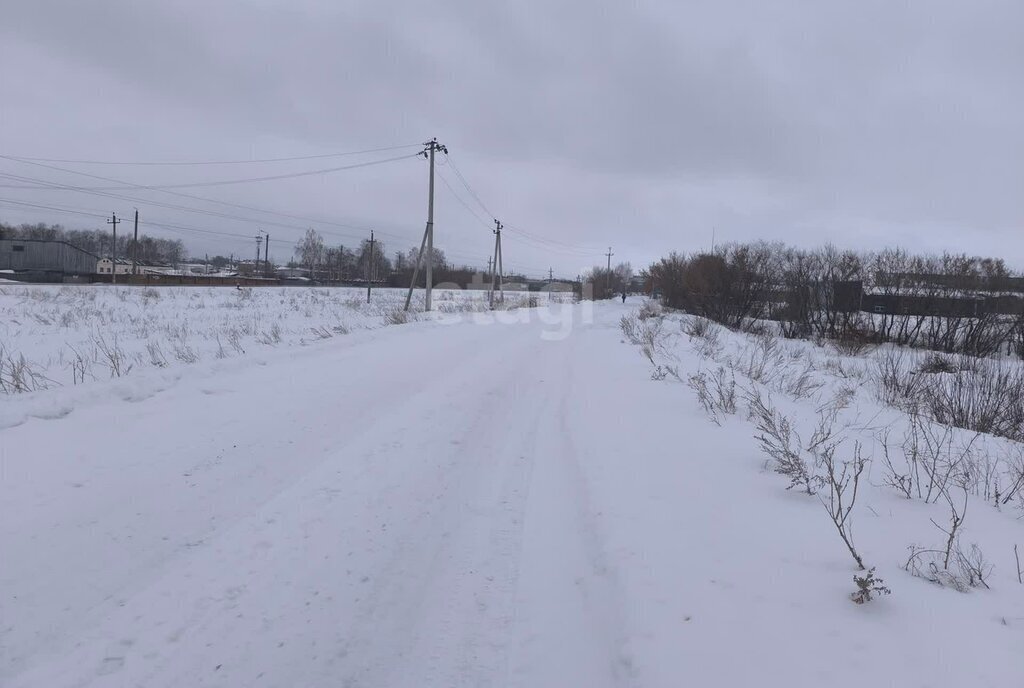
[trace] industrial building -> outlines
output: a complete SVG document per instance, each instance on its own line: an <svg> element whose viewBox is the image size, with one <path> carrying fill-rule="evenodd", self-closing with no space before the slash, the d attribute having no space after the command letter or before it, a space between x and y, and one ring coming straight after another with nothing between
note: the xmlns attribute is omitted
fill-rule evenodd
<svg viewBox="0 0 1024 688"><path fill-rule="evenodd" d="M0 272L13 273L18 280L38 282L53 282L74 281L78 278L87 279L96 273L99 257L64 241L21 239L0 239Z"/></svg>

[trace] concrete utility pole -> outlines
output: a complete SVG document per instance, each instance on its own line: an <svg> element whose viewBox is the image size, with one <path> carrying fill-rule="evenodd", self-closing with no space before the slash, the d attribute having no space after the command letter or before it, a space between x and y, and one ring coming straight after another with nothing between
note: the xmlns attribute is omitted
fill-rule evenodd
<svg viewBox="0 0 1024 688"><path fill-rule="evenodd" d="M265 238L264 247L264 276L269 277L269 241L270 235L266 233Z"/></svg>
<svg viewBox="0 0 1024 688"><path fill-rule="evenodd" d="M552 281L553 281L553 269L549 267L549 282Z"/></svg>
<svg viewBox="0 0 1024 688"><path fill-rule="evenodd" d="M107 221L107 223L112 225L113 229L112 256L112 270L111 274L112 278L112 284L116 286L116 262L117 258L116 251L116 243L117 239L116 232L117 223L122 222L116 218L116 213L112 213L112 219Z"/></svg>
<svg viewBox="0 0 1024 688"><path fill-rule="evenodd" d="M137 274L138 235L139 212L135 208L134 223L134 235L132 251L132 273L133 275Z"/></svg>
<svg viewBox="0 0 1024 688"><path fill-rule="evenodd" d="M426 266L425 273L426 281L425 310L431 311L433 256L433 217L434 195L435 157L436 150L448 154L447 148L437 142L436 137L425 144L425 149L419 154L429 159L429 181L428 218L422 243L405 304L405 310L408 311L410 306L412 293L418 276L419 267L423 260L423 254L426 249Z"/></svg>
<svg viewBox="0 0 1024 688"><path fill-rule="evenodd" d="M489 268L493 263L494 269L490 270L491 282L489 293L489 308L494 309L494 297L497 280L497 271L499 244L499 229L493 230L495 237L495 241L493 253L493 257L489 261ZM496 224L499 221L495 220Z"/></svg>
<svg viewBox="0 0 1024 688"><path fill-rule="evenodd" d="M374 231L371 229L371 235L369 251L369 256L366 269L367 279L367 303L370 303L371 295L371 289L373 276L374 258Z"/></svg>
<svg viewBox="0 0 1024 688"><path fill-rule="evenodd" d="M495 218L496 229L494 230L495 236L495 250L494 259L495 271L492 277L492 291L491 306L493 309L493 299L494 283L496 278L500 303L504 303L503 292L503 273L502 258L501 235L502 223Z"/></svg>
<svg viewBox="0 0 1024 688"><path fill-rule="evenodd" d="M610 246L607 254L607 262L606 285L606 297L610 297L610 282L611 278L610 263L610 258L614 255Z"/></svg>
<svg viewBox="0 0 1024 688"><path fill-rule="evenodd" d="M260 254L261 246L263 242L262 234L262 230L258 230L256 237L255 235L256 247L256 257L253 268L253 272L252 276L255 277L257 273L260 260Z"/></svg>

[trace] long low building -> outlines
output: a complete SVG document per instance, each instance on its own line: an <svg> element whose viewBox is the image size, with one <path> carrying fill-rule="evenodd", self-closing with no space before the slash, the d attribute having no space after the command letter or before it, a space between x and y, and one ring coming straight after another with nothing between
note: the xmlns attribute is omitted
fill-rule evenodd
<svg viewBox="0 0 1024 688"><path fill-rule="evenodd" d="M31 239L0 239L0 270L13 271L16 275L30 280L47 281L63 281L67 278L86 277L96 273L99 257L64 241L37 240Z"/></svg>

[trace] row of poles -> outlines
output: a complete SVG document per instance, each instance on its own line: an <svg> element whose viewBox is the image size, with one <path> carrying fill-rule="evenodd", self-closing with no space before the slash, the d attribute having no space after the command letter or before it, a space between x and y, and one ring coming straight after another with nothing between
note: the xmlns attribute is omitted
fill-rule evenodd
<svg viewBox="0 0 1024 688"><path fill-rule="evenodd" d="M433 226L435 175L435 154L439 151L447 155L448 149L434 138L426 144L420 155L429 160L428 211L426 226L404 306L405 312L410 309L412 295L418 278L421 265L425 264L425 310L429 312L432 308L433 267ZM501 235L502 223L495 218L495 244L491 275L491 288L489 294L489 304L493 309L496 290L500 301L503 302Z"/></svg>
<svg viewBox="0 0 1024 688"><path fill-rule="evenodd" d="M434 138L426 144L420 155L429 160L428 212L426 226L405 303L405 311L409 310L413 291L417 281L421 265L425 265L425 311L432 310L433 267L433 227L435 176L435 155L438 151L447 154L447 148ZM491 287L489 293L489 304L493 309L496 293L500 303L504 303L503 284L502 280L503 272L501 235L503 224L495 218L495 237L494 252L490 265L494 266L491 272ZM123 221L113 213L111 219L107 221L113 228L112 283L116 285L117 265L117 225ZM261 243L264 249L263 258L266 270L268 268L270 235L261 233L256 236L256 261L255 265L259 265ZM375 240L373 231L371 231L369 260L367 266L367 302L371 299L372 273ZM134 243L137 247L139 214L136 209L134 221L135 238ZM132 275L137 273L137 261L133 250L132 263Z"/></svg>
<svg viewBox="0 0 1024 688"><path fill-rule="evenodd" d="M112 213L112 218L106 222L112 226L113 237L112 240L112 261L111 274L112 284L116 285L117 265L117 225L124 221L117 218L116 213ZM137 274L137 255L139 214L136 208L134 216L134 235L132 257L132 274Z"/></svg>

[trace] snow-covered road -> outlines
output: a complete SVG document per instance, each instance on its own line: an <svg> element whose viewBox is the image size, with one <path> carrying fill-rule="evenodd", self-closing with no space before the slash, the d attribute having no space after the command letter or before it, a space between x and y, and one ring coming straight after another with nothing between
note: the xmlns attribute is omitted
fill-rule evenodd
<svg viewBox="0 0 1024 688"><path fill-rule="evenodd" d="M5 685L286 686L351 685L563 685L578 679L594 686L620 684L629 673L616 620L620 612L584 487L567 409L581 392L576 380L599 373L603 356L588 355L588 336L560 338L532 312L529 323L418 325L368 333L202 376L184 377L157 395L130 394L78 409L63 418L31 421L3 432L3 610L1 682ZM614 389L594 402L616 407ZM601 339L618 345L614 330Z"/></svg>
<svg viewBox="0 0 1024 688"><path fill-rule="evenodd" d="M984 684L984 666L1012 655L1019 631L960 648L978 663L944 662L947 636L928 598L910 595L910 615L862 614L848 602L849 566L824 520L789 493L774 491L758 469L750 433L720 432L674 386L652 383L648 364L621 340L617 319L631 305L557 306L574 323L567 338L537 310L502 316L526 322L403 325L191 369L176 377L113 381L68 412L0 431L0 684L6 687L123 686L169 687L230 686L477 686L570 687L774 684L771 675L788 685L881 685L922 674ZM921 641L898 647L892 633L915 633ZM918 625L930 613L936 627Z"/></svg>

